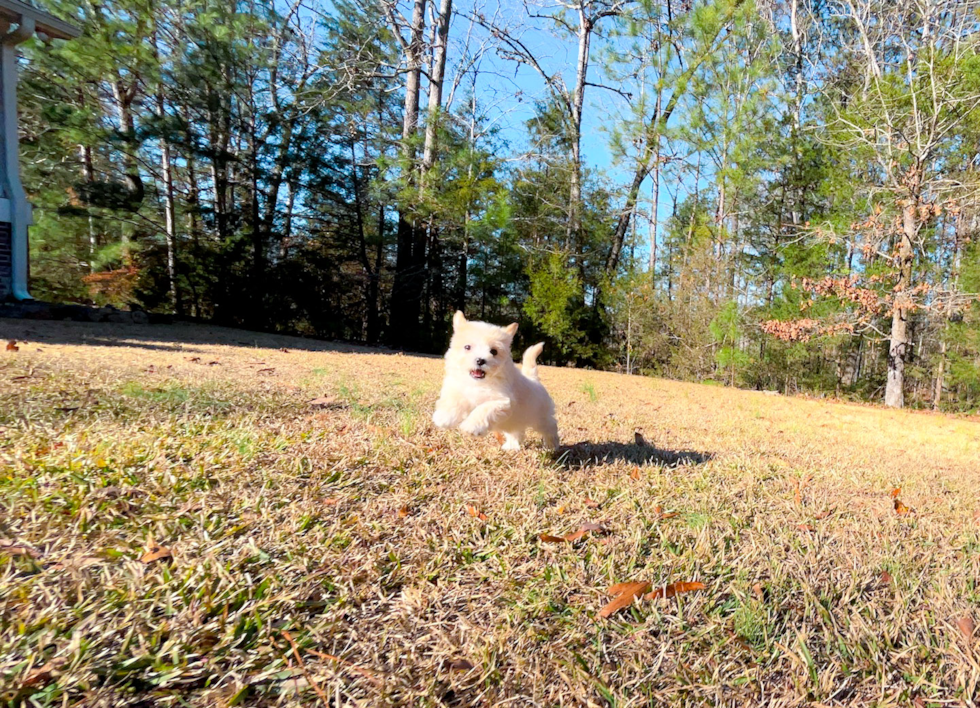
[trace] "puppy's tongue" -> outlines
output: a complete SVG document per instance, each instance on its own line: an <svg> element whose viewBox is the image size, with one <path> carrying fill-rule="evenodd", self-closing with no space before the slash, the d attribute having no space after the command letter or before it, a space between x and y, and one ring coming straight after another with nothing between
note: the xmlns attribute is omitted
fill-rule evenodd
<svg viewBox="0 0 980 708"><path fill-rule="evenodd" d="M476 379L481 379L485 378L486 374L483 370L475 369L470 371L470 376Z"/></svg>

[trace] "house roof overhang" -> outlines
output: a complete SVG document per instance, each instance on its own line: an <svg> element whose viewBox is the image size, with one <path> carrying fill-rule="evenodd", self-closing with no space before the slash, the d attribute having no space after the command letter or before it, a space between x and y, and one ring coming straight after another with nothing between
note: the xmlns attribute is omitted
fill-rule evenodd
<svg viewBox="0 0 980 708"><path fill-rule="evenodd" d="M9 23L15 23L22 27L29 26L33 22L33 32L54 39L70 39L80 36L81 33L79 29L53 16L19 0L0 0L0 20Z"/></svg>

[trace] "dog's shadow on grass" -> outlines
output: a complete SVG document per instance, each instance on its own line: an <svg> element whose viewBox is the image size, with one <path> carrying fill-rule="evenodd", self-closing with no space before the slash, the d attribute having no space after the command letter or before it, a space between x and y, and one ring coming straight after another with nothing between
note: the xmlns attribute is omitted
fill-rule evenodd
<svg viewBox="0 0 980 708"><path fill-rule="evenodd" d="M555 461L562 467L569 469L576 469L613 464L622 462L642 466L656 466L672 468L683 466L703 465L715 457L713 453L687 450L666 450L648 444L626 443L609 441L600 443L582 442L569 445L563 445L553 453Z"/></svg>

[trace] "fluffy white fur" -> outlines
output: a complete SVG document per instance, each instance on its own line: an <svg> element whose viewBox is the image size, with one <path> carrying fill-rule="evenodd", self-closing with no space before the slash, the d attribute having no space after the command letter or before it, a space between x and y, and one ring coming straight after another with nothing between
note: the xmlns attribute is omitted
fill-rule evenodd
<svg viewBox="0 0 980 708"><path fill-rule="evenodd" d="M455 428L476 435L492 432L503 435L505 450L520 450L527 428L532 428L543 436L545 444L553 449L558 447L559 440L553 401L538 378L536 359L543 349L543 343L536 344L525 350L520 371L512 359L511 344L518 327L516 323L503 328L483 322L467 321L462 312L456 312L453 321L454 330L449 349L445 355L446 367L442 390L433 415L433 422L440 428Z"/></svg>

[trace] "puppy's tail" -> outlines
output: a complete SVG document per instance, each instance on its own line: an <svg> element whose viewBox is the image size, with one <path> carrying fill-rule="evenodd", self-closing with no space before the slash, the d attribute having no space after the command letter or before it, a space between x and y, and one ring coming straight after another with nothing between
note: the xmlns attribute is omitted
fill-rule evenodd
<svg viewBox="0 0 980 708"><path fill-rule="evenodd" d="M522 373L528 378L538 382L537 362L537 358L541 353L543 349L544 343L542 342L529 347L524 353L522 359Z"/></svg>

